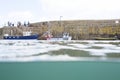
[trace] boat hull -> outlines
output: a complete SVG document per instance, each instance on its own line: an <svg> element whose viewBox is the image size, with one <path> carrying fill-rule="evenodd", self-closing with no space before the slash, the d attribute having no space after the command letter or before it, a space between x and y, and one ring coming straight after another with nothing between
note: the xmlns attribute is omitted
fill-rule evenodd
<svg viewBox="0 0 120 80"><path fill-rule="evenodd" d="M38 39L39 35L37 34L33 34L35 35L25 36L4 36L3 39L10 40L25 40L34 39Z"/></svg>
<svg viewBox="0 0 120 80"><path fill-rule="evenodd" d="M47 38L47 40L71 40L73 38L71 37L67 37L63 38Z"/></svg>

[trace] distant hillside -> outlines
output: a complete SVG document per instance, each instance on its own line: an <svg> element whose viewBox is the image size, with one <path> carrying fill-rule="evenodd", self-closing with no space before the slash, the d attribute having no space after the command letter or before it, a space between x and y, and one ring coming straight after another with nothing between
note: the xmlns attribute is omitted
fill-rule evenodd
<svg viewBox="0 0 120 80"><path fill-rule="evenodd" d="M10 35L10 30L14 30L14 35L19 35L22 33L20 32L26 30L30 30L34 33L39 33L41 35L45 33L46 31L50 30L52 32L53 36L59 36L63 34L61 33L67 32L71 33L70 34L73 38L73 39L77 40L84 39L95 39L96 37L105 38L110 38L114 37L116 33L119 35L120 35L120 19L114 19L112 20L74 20L58 21L51 21L47 22L49 21L43 22L31 23L28 27L22 26L15 28L17 27L9 27L7 26L0 29L0 34L2 37L4 33L9 33Z"/></svg>

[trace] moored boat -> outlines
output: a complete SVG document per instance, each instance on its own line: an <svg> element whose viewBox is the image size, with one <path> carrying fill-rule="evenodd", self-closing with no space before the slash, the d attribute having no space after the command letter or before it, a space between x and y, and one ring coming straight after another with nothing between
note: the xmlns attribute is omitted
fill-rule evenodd
<svg viewBox="0 0 120 80"><path fill-rule="evenodd" d="M3 39L10 40L25 40L34 39L38 39L39 35L37 34L31 34L31 32L27 31L28 32L23 32L23 35L19 36L18 34L18 36L14 36L6 34L3 36Z"/></svg>
<svg viewBox="0 0 120 80"><path fill-rule="evenodd" d="M72 38L73 37L68 34L70 33L62 33L64 34L60 37L53 37L53 35L48 33L45 37L47 41L48 40L71 40Z"/></svg>

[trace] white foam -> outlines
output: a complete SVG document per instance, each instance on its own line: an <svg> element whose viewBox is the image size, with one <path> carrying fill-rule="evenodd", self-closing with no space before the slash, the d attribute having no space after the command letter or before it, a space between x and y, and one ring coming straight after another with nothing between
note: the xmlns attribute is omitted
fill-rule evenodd
<svg viewBox="0 0 120 80"><path fill-rule="evenodd" d="M31 55L46 53L44 52L56 51L62 49L69 49L80 50L87 51L92 55L96 55L105 56L106 53L120 53L120 47L115 45L109 44L107 43L112 42L116 42L114 41L94 41L90 40L89 42L89 40L85 41L86 40L82 41L68 41L70 42L64 41L58 41L60 42L56 41L28 41L30 40L24 41L25 40L21 41L15 41L1 40L0 43L0 61L3 60L14 60L12 61L20 60L31 61L35 59L35 60L39 59L37 60L75 60L79 58L77 57L71 57L67 55L63 55L55 56L45 55L37 56L35 57ZM91 47L93 46L102 47L101 49L96 49ZM60 43L65 43L68 45L60 45ZM79 42L87 42L86 44L78 43ZM103 44L96 44L96 42L99 42ZM119 42L120 42L120 41L116 41Z"/></svg>
<svg viewBox="0 0 120 80"><path fill-rule="evenodd" d="M73 46L77 48L84 49L90 47L84 44L67 44Z"/></svg>

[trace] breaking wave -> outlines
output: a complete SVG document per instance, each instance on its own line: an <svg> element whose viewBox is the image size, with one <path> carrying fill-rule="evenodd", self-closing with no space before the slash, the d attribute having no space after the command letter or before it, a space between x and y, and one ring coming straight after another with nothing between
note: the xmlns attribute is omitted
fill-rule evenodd
<svg viewBox="0 0 120 80"><path fill-rule="evenodd" d="M119 40L113 41L96 41L92 40L74 41L50 41L28 40L20 40L22 41L16 40L0 40L0 61L67 61L88 60L111 60L111 57L109 58L108 59L107 54L119 54L117 58L113 55L112 60L113 58L116 59L118 61L119 61L120 47L120 42ZM80 51L84 51L88 52L89 56L90 55L94 57L84 56L70 56L69 53L71 52L67 52L64 54L60 53L62 54L57 55L51 54L53 55L49 54L53 51L57 51L56 52L55 54L57 54L59 50L65 50L63 49L74 50ZM72 52L70 53L75 54L77 53L72 53ZM99 56L100 57L95 57L95 56Z"/></svg>

